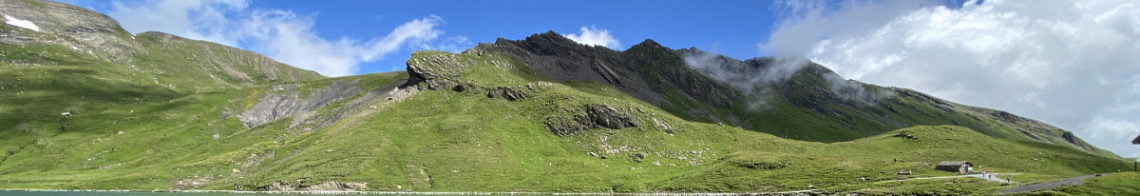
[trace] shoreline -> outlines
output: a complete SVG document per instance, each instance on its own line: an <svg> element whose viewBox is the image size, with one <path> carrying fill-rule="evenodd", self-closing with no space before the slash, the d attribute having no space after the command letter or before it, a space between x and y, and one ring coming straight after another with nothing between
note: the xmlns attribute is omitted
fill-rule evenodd
<svg viewBox="0 0 1140 196"><path fill-rule="evenodd" d="M818 193L813 190L800 190L794 191L772 192L740 193L621 193L599 192L582 192L578 193L570 192L413 192L391 191L246 191L224 190L153 190L149 191L137 190L124 190L112 189L108 190L96 189L77 189L73 190L63 189L0 189L0 192L9 191L42 192L121 192L125 193L134 192L173 193L224 193L247 194L303 194L322 195L345 194L374 195L622 195L645 196L728 196L751 195L788 195Z"/></svg>

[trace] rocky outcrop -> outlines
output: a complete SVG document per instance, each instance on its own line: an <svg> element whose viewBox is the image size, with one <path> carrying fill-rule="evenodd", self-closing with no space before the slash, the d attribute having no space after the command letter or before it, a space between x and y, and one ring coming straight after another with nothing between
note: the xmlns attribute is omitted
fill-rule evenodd
<svg viewBox="0 0 1140 196"><path fill-rule="evenodd" d="M306 187L303 189L310 191L345 191L364 190L368 188L367 183L353 182L343 183L332 181Z"/></svg>
<svg viewBox="0 0 1140 196"><path fill-rule="evenodd" d="M640 124L639 120L628 113L628 111L622 111L604 104L597 104L595 105L587 105L586 110L587 114L592 121L593 122L603 127L614 129L618 129L628 127L636 127Z"/></svg>
<svg viewBox="0 0 1140 196"><path fill-rule="evenodd" d="M653 118L652 121L654 122L654 126L658 129L670 134L673 134L675 131L672 126L671 126L664 120L659 119L657 118Z"/></svg>
<svg viewBox="0 0 1140 196"><path fill-rule="evenodd" d="M242 121L247 128L252 128L280 119L288 117L294 117L294 121L293 125L295 125L311 116L320 108L349 97L357 95L361 92L360 84L360 80L336 80L329 85L312 91L307 95L302 96L302 91L298 84L285 84L272 87L273 92L261 98L251 107L238 115L238 119Z"/></svg>
<svg viewBox="0 0 1140 196"><path fill-rule="evenodd" d="M492 89L487 92L487 96L490 98L502 98L507 100L512 101L529 98L531 96L524 91L514 89L506 87L497 87Z"/></svg>
<svg viewBox="0 0 1140 196"><path fill-rule="evenodd" d="M443 53L438 54L419 55L423 57L416 58L414 54L412 59L407 60L407 70L410 77L407 84L416 86L423 89L438 90L446 90L455 88L464 84L464 82L458 78L467 71L466 69L474 64L473 60L461 57L455 54Z"/></svg>
<svg viewBox="0 0 1140 196"><path fill-rule="evenodd" d="M584 115L574 115L571 117L550 117L545 120L545 124L548 129L549 130L556 135L562 136L566 136L573 135L581 131L597 127L595 123L590 120L590 118Z"/></svg>
<svg viewBox="0 0 1140 196"><path fill-rule="evenodd" d="M275 183L255 188L259 191L359 191L368 189L367 183L359 182L347 182L327 181L319 184L311 185L303 185L307 179L297 179L295 184L280 182L273 182Z"/></svg>
<svg viewBox="0 0 1140 196"><path fill-rule="evenodd" d="M555 134L561 136L569 136L585 130L602 127L613 129L618 129L630 127L639 127L640 121L626 110L622 110L603 104L583 105L584 114L575 114L569 117L550 117L546 119L545 124L550 131Z"/></svg>

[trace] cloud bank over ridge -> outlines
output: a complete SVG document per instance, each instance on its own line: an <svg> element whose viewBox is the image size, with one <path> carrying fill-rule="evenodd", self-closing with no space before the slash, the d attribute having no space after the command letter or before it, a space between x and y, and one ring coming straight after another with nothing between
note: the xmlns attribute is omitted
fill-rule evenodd
<svg viewBox="0 0 1140 196"><path fill-rule="evenodd" d="M1096 145L1124 156L1140 156L1140 151L1128 142L1140 132L1140 57L1136 53L1140 48L1140 2L1125 0L1101 0L1093 1L1059 0L1033 1L989 0L982 2L970 1L957 8L949 8L936 2L894 1L848 1L832 5L814 1L783 1L784 8L792 15L774 30L770 42L761 45L764 50L799 52L813 61L829 67L843 76L871 83L915 89L962 103L1006 110L1067 129Z"/></svg>

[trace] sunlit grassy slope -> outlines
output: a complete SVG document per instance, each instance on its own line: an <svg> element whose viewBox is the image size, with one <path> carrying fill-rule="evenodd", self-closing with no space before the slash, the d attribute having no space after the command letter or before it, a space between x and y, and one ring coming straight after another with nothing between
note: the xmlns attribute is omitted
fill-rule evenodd
<svg viewBox="0 0 1140 196"><path fill-rule="evenodd" d="M1081 184L1076 186L1064 187L1054 191L1048 191L1047 194L1066 195L1140 195L1140 186L1138 186L1138 182L1140 182L1140 173L1134 171L1111 174L1090 178L1086 180Z"/></svg>
<svg viewBox="0 0 1140 196"><path fill-rule="evenodd" d="M481 90L497 87L524 88L531 98L510 101L468 91L424 90L404 100L379 100L366 103L333 125L307 131L290 130L290 118L248 129L235 117L267 95L280 92L271 84L196 92L130 81L129 72L106 62L64 56L52 58L28 55L46 62L65 62L71 66L4 64L6 89L18 84L24 92L2 91L3 149L0 165L0 188L126 189L147 190L189 189L252 190L266 189L274 184L304 187L329 182L366 183L368 191L403 191L680 192L758 192L814 189L827 192L910 193L916 192L963 193L998 189L998 183L967 179L894 182L898 170L913 170L916 177L953 175L933 170L933 164L946 160L968 160L989 171L1023 173L1031 182L1120 169L1131 165L1121 160L1057 145L998 139L961 126L916 126L850 141L830 144L792 140L730 126L686 121L603 84L588 82L552 83L511 57L493 54L473 55L429 51L416 53L411 59L449 56L472 64L459 71L460 79ZM577 114L588 104L604 104L627 112L641 121L639 127L619 129L595 128L570 136L553 135L544 124L546 118ZM362 92L381 91L406 81L408 74L397 72L297 82L304 89L318 89L336 80L360 80ZM349 109L341 101L322 108L320 113ZM666 123L676 130L671 134L654 126L653 118ZM54 79L70 73L63 70L90 70L71 79ZM57 113L70 107L77 113L72 118L62 118ZM814 122L790 116L780 118L806 124ZM891 136L908 133L919 139L915 140ZM3 51L17 53L28 50L9 47ZM27 70L41 74L14 73L10 70Z"/></svg>

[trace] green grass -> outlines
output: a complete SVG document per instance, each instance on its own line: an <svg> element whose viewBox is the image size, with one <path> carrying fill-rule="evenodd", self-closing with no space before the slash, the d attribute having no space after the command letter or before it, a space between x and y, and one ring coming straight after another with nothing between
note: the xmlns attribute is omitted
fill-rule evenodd
<svg viewBox="0 0 1140 196"><path fill-rule="evenodd" d="M988 182L982 179L972 178L952 178L950 179L916 180L902 181L890 181L871 184L864 187L850 187L856 190L849 192L866 195L990 195L1004 187L997 182Z"/></svg>
<svg viewBox="0 0 1140 196"><path fill-rule="evenodd" d="M3 65L2 86L25 91L1 91L0 119L6 127L0 136L5 151L0 166L0 188L33 188L166 190L176 188L178 180L200 180L206 183L195 189L252 190L277 182L295 185L312 185L330 181L368 183L368 190L389 191L688 192L759 192L813 189L834 193L838 192L941 194L978 193L970 190L995 190L1001 185L969 179L894 181L897 170L914 170L915 177L944 176L952 174L933 170L931 165L944 160L968 160L989 171L1023 173L1030 180L1049 180L1114 170L1131 165L1119 160L1091 154L1067 147L993 137L964 126L918 126L876 134L863 133L862 139L831 143L794 140L731 126L688 121L667 110L640 101L604 84L585 82L554 83L521 65L519 60L491 53L480 56L437 52L417 52L412 58L447 55L473 62L459 71L462 79L480 88L543 86L527 92L532 98L513 101L489 98L484 94L448 91L423 91L402 101L381 100L363 105L362 109L329 126L309 132L287 131L291 118L248 129L235 116L271 91L272 80L244 87L240 80L221 80L230 86L203 92L186 91L186 86L203 85L201 75L189 74L184 78L162 75L182 88L136 81L130 68L97 60L66 56L66 50L45 48L47 55L34 56L35 50L8 48L1 51L24 55L39 62L34 65L8 63ZM570 136L556 136L545 128L544 119L582 113L586 104L605 104L628 112L642 122L640 127L620 129L592 129ZM307 93L338 80L360 80L362 92L384 90L407 79L408 74L399 72L296 82ZM152 52L140 62L179 63L178 57ZM815 121L804 113L769 114L772 120ZM672 135L654 127L651 119L665 120L676 130ZM320 110L320 116L344 109L343 104L335 103ZM783 133L796 133L796 127L759 127ZM78 111L76 116L61 120L57 113L66 110ZM919 137L914 141L890 136L903 132ZM61 70L89 70L83 74L67 75ZM630 156L641 152L647 156L638 163ZM177 71L200 73L210 71L189 68ZM71 80L52 79L60 75L73 76Z"/></svg>
<svg viewBox="0 0 1140 196"><path fill-rule="evenodd" d="M1140 173L1136 172L1121 172L1119 173L1113 173L1087 179L1081 185L1062 187L1053 191L1041 192L1042 195L1050 194L1057 195L1136 195L1140 194L1140 188L1137 184L1140 180Z"/></svg>

